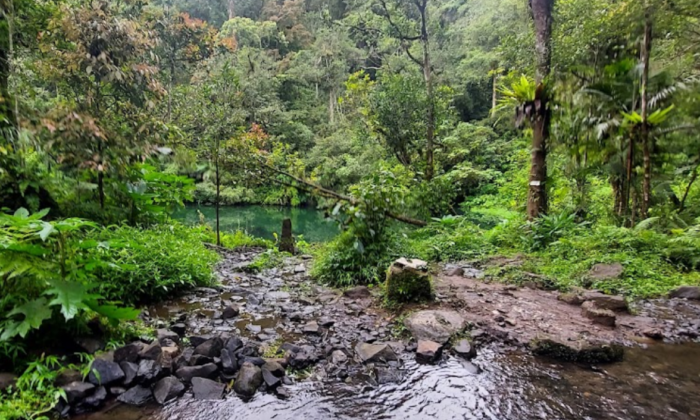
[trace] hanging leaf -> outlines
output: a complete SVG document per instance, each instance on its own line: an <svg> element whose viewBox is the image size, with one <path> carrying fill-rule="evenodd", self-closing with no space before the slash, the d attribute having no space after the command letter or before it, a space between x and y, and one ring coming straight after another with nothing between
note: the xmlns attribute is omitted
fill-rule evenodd
<svg viewBox="0 0 700 420"><path fill-rule="evenodd" d="M0 341L4 341L17 335L24 338L31 329L38 329L45 320L51 318L52 312L45 298L41 298L29 301L20 306L13 308L7 315L8 319L21 314L25 317L20 321L10 321L0 337Z"/></svg>
<svg viewBox="0 0 700 420"><path fill-rule="evenodd" d="M120 307L113 305L105 304L107 305L99 305L96 300L92 300L85 303L89 308L95 312L108 318L116 320L136 320L141 311L137 309L129 307Z"/></svg>
<svg viewBox="0 0 700 420"><path fill-rule="evenodd" d="M89 293L90 287L78 283L58 281L51 282L52 287L44 293L50 296L55 296L53 300L49 303L50 306L59 305L60 309L66 320L74 318L80 310L89 309L85 301L99 299L99 295Z"/></svg>

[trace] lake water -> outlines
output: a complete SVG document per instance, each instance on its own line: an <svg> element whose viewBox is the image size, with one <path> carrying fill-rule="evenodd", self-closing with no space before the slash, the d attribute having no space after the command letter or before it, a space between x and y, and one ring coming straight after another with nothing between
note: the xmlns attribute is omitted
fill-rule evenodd
<svg viewBox="0 0 700 420"><path fill-rule="evenodd" d="M242 230L253 236L268 239L274 239L273 233L280 234L283 219L290 218L292 222L293 232L295 236L303 235L304 240L311 242L327 242L340 232L335 221L326 219L321 211L311 208L295 208L252 205L250 206L229 206L220 208L220 230L230 232L238 230ZM173 216L176 220L180 220L187 224L194 224L199 223L200 219L198 211L203 214L207 223L214 227L216 220L214 206L189 206L176 210Z"/></svg>

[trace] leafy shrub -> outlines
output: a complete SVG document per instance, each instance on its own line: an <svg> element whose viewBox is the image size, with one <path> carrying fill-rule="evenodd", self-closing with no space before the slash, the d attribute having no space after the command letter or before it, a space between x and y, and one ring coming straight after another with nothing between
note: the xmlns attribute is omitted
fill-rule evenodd
<svg viewBox="0 0 700 420"><path fill-rule="evenodd" d="M221 232L221 245L226 248L233 249L253 247L270 248L274 245L272 241L261 238L256 238L249 235L245 232L239 230L232 233ZM211 242L215 242L215 234L212 230L212 235Z"/></svg>
<svg viewBox="0 0 700 420"><path fill-rule="evenodd" d="M411 249L407 253L428 261L452 261L470 259L486 255L494 251L494 247L488 242L482 229L460 216L447 216L440 219L435 219L425 228L417 231L411 235Z"/></svg>
<svg viewBox="0 0 700 420"><path fill-rule="evenodd" d="M218 260L217 254L205 247L204 241L208 239L211 231L204 227L190 228L178 223L174 222L166 225L158 225L148 229L142 229L125 226L106 228L91 237L102 244L95 252L112 264L100 267L96 273L100 281L99 292L110 298L132 303L158 300L175 294L187 288L211 285L214 280L213 267Z"/></svg>
<svg viewBox="0 0 700 420"><path fill-rule="evenodd" d="M251 272L258 272L263 270L281 266L285 257L291 255L287 253L281 252L276 248L271 248L258 255L251 264L246 267L245 270Z"/></svg>

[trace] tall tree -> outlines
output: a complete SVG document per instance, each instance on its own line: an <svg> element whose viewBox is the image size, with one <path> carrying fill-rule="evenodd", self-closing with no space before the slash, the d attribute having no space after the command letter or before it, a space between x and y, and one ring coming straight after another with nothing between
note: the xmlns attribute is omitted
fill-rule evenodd
<svg viewBox="0 0 700 420"><path fill-rule="evenodd" d="M551 70L551 51L552 13L554 0L530 0L530 5L535 26L536 80L537 84L534 103L535 109L535 118L533 124L533 133L527 211L528 219L533 220L546 212L548 204L547 195L547 145L549 136L551 112L549 108L549 90L547 85Z"/></svg>

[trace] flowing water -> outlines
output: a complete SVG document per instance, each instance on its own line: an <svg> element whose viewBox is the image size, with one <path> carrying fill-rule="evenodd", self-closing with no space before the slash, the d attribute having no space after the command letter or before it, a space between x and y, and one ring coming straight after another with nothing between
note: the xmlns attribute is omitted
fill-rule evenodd
<svg viewBox="0 0 700 420"><path fill-rule="evenodd" d="M697 397L700 381L700 346L692 344L682 345L666 345L658 344L645 349L630 349L624 362L593 370L571 365L554 363L524 355L499 356L495 352L485 351L471 364L452 357L437 366L418 365L408 361L404 367L410 374L401 384L352 386L341 383L328 385L315 382L302 382L290 388L293 397L289 400L279 400L272 395L258 393L252 401L245 403L235 396L219 401L195 401L187 396L161 409L150 407L140 409L122 406L90 416L90 420L139 420L143 419L176 420L286 419L292 420L359 419L482 419L505 420L530 419L672 419L677 420L694 419L700 416L700 402Z"/></svg>
<svg viewBox="0 0 700 420"><path fill-rule="evenodd" d="M242 230L254 236L269 239L274 239L273 233L280 233L283 218L288 218L292 220L293 233L297 236L303 235L304 240L311 242L323 242L332 239L339 231L335 222L326 219L321 211L311 208L298 208L251 205L247 206L226 206L220 208L220 226L223 231L231 231ZM172 217L188 224L195 224L200 222L199 212L204 215L206 222L213 226L215 225L215 208L210 206L189 206L176 210Z"/></svg>

